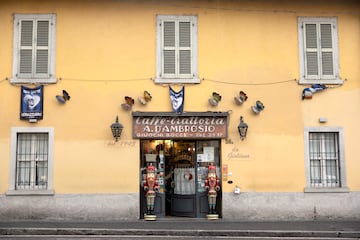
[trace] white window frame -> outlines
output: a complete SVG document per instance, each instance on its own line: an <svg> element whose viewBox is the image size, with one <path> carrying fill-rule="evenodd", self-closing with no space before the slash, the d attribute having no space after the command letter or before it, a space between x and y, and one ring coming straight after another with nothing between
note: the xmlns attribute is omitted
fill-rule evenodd
<svg viewBox="0 0 360 240"><path fill-rule="evenodd" d="M197 16L187 16L165 15L158 15L157 18L156 37L157 47L156 70L156 74L155 83L200 83L200 80L198 76L198 50L197 41L198 37L197 30ZM191 32L191 71L192 73L187 76L181 76L180 74L176 74L172 76L170 75L166 76L163 72L163 62L164 58L163 53L163 21L173 21L177 22L186 21L190 21L192 25ZM178 44L176 44L176 48L179 48ZM176 71L178 71L178 66L176 66ZM179 32L175 32L176 36Z"/></svg>
<svg viewBox="0 0 360 240"><path fill-rule="evenodd" d="M339 55L338 50L338 26L336 17L298 17L298 29L299 51L300 75L299 84L342 84L343 82L340 77ZM333 59L333 76L327 75L322 76L321 68L317 70L319 71L318 75L311 75L307 76L306 63L305 34L304 25L309 23L318 25L321 24L332 24L331 38L332 36L332 46L331 50ZM321 48L319 33L317 39L318 45L318 49L314 52L318 52L318 61L320 66L322 62L320 53L327 51Z"/></svg>
<svg viewBox="0 0 360 240"><path fill-rule="evenodd" d="M54 128L50 127L39 127L41 128L33 127L29 128L23 127L12 127L11 130L11 138L10 167L10 171L9 188L5 195L54 195L53 184L53 166L54 144ZM16 186L16 177L17 145L17 141L18 133L48 133L48 166L47 185L47 189L21 189L17 190L15 184Z"/></svg>
<svg viewBox="0 0 360 240"><path fill-rule="evenodd" d="M304 132L304 139L305 161L306 185L303 192L310 192L308 193L315 192L349 192L349 188L347 186L346 177L345 154L344 131L342 127L305 127ZM310 157L309 134L312 132L320 133L323 132L325 133L332 132L338 133L339 155L339 161L338 159L339 169L339 177L340 183L339 187L312 187L310 180L311 180Z"/></svg>
<svg viewBox="0 0 360 240"><path fill-rule="evenodd" d="M11 83L56 83L55 70L55 44L56 36L55 38L56 26L56 14L14 14L14 27L13 62L13 71L12 76ZM20 48L21 26L20 22L24 20L36 21L41 20L48 20L50 24L49 30L49 34L48 45L47 47L49 56L48 59L48 74L34 74L35 69L31 74L20 74ZM37 37L33 33L33 44L35 47L34 40ZM33 53L33 67L34 65L34 51ZM34 32L37 26L37 24L34 28ZM37 49L41 49L38 46Z"/></svg>

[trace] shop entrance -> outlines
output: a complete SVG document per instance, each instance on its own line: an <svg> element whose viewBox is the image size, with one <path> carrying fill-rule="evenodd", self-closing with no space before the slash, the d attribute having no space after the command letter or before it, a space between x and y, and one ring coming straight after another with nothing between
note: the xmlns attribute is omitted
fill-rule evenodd
<svg viewBox="0 0 360 240"><path fill-rule="evenodd" d="M141 140L140 154L141 158L140 165L140 218L143 218L146 211L146 206L145 193L143 189L142 180L145 178L146 168L149 164L156 166L157 175L159 186L159 190L156 194L154 212L158 217L172 216L175 217L182 217L205 218L209 210L208 206L207 193L205 185L209 165L215 165L217 176L221 180L220 161L220 140ZM216 210L221 218L221 198L222 194L220 189L218 193Z"/></svg>

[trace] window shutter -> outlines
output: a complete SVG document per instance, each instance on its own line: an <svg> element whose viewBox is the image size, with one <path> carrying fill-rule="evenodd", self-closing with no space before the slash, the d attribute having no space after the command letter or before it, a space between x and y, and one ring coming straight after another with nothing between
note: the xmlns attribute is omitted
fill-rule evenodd
<svg viewBox="0 0 360 240"><path fill-rule="evenodd" d="M191 74L191 64L192 66L191 59L192 59L191 54L191 50L192 46L191 41L191 22L179 22L179 72L180 76L187 77L189 77L189 74Z"/></svg>
<svg viewBox="0 0 360 240"><path fill-rule="evenodd" d="M333 56L332 35L332 25L330 24L320 24L321 43L321 47L322 67L322 75L325 76L330 77L334 77L333 62Z"/></svg>
<svg viewBox="0 0 360 240"><path fill-rule="evenodd" d="M19 77L28 78L45 78L49 77L49 33L50 21L22 20L20 23L20 44Z"/></svg>
<svg viewBox="0 0 360 240"><path fill-rule="evenodd" d="M319 77L319 66L318 61L319 63L318 48L318 41L317 28L316 24L305 24L304 30L305 32L305 48L306 60L305 58L306 64L306 72L307 78L314 79L320 78Z"/></svg>
<svg viewBox="0 0 360 240"><path fill-rule="evenodd" d="M167 21L163 22L163 71L164 77L175 77L176 71L176 32L175 21Z"/></svg>
<svg viewBox="0 0 360 240"><path fill-rule="evenodd" d="M311 79L335 79L334 66L334 56L332 32L333 25L325 23L306 23L304 27L305 44L306 78Z"/></svg>
<svg viewBox="0 0 360 240"><path fill-rule="evenodd" d="M19 74L23 76L29 76L30 78L32 71L33 67L33 37L34 21L30 20L26 20L19 22L20 26L20 51L19 70Z"/></svg>
<svg viewBox="0 0 360 240"><path fill-rule="evenodd" d="M37 75L40 77L45 74L45 76L48 76L49 68L49 21L38 21L37 24L37 28L36 49L36 68L35 75Z"/></svg>
<svg viewBox="0 0 360 240"><path fill-rule="evenodd" d="M191 48L192 50L191 25L191 21L182 21L175 20L171 21L163 21L163 71L164 77L169 78L187 78L191 77L192 67L192 55Z"/></svg>

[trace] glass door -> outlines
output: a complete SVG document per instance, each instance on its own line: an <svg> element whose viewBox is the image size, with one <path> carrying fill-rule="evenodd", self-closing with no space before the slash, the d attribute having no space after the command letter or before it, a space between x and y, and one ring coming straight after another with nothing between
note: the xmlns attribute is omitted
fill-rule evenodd
<svg viewBox="0 0 360 240"><path fill-rule="evenodd" d="M208 196L208 192L206 186L206 181L208 174L208 169L210 165L215 166L216 175L219 180L221 186L220 156L220 140L203 140L196 142L196 147L197 185L196 197L197 207L197 217L205 217L209 213ZM220 185L220 191L217 192L216 211L221 217L221 202L222 193Z"/></svg>
<svg viewBox="0 0 360 240"><path fill-rule="evenodd" d="M173 167L173 176L172 183L173 191L171 195L171 201L170 203L171 207L170 215L173 216L192 217L196 217L196 174L195 170L196 165L195 150L195 141L181 140L173 142L174 149L172 161L170 163Z"/></svg>

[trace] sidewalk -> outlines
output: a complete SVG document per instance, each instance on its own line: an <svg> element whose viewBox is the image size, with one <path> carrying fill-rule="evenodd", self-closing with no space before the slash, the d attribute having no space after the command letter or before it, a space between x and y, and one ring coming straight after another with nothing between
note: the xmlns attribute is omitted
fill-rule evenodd
<svg viewBox="0 0 360 240"><path fill-rule="evenodd" d="M159 219L156 221L146 221L142 220L132 221L96 222L85 222L80 221L76 222L54 221L16 221L0 222L0 235L134 235L191 236L223 236L280 237L317 237L340 238L360 238L360 221L281 221L251 222L223 220L192 219L186 218L172 218L170 219Z"/></svg>

